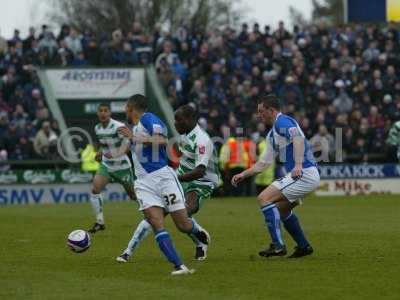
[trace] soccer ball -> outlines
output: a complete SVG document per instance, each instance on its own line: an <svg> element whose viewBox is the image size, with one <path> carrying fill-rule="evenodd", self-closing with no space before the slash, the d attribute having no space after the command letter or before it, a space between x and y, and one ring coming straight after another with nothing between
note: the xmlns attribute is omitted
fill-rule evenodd
<svg viewBox="0 0 400 300"><path fill-rule="evenodd" d="M90 246L91 245L90 236L86 231L82 230L78 229L80 230L75 230L71 232L68 236L67 241L67 245L72 251L77 253L81 253L87 250Z"/></svg>

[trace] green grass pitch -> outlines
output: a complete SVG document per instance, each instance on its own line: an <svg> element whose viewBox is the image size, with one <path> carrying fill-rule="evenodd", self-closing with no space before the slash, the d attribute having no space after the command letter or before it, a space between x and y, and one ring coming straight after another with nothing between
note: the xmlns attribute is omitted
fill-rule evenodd
<svg viewBox="0 0 400 300"><path fill-rule="evenodd" d="M167 226L181 255L188 266L196 269L196 274L184 277L170 277L171 267L161 255L152 235L143 243L132 261L126 264L118 264L114 259L125 248L134 226L141 218L134 203L109 203L105 205L107 230L94 236L91 248L83 254L75 254L65 247L67 234L74 229L87 228L93 220L89 204L0 207L0 299L182 299L297 299L400 299L400 198L395 196L376 196L309 198L297 211L307 234L316 251L313 256L295 260L284 258L265 259L258 257L257 252L267 244L269 239L254 198L228 199L212 199L205 204L197 219L212 234L212 241L207 262L193 261L193 245L188 237L177 232L169 219ZM285 233L288 248L292 249L293 243Z"/></svg>

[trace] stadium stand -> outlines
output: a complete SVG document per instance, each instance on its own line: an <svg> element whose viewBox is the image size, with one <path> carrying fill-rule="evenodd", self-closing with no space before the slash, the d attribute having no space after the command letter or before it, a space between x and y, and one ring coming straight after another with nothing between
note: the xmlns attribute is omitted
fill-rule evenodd
<svg viewBox="0 0 400 300"><path fill-rule="evenodd" d="M50 121L49 133L53 142L59 133L57 121L53 120L47 108L35 68L42 66L116 65L125 66L154 64L172 107L192 101L198 108L202 122L212 136L220 136L230 128L231 135L235 135L234 128L241 126L246 128L247 135L257 142L263 133L258 124L255 112L256 98L262 93L275 93L281 97L289 114L293 114L316 147L332 149L336 142L335 129L342 128L344 156L346 162L388 162L396 159L395 155L386 155L388 133L393 124L400 119L400 80L399 33L391 23L382 27L376 25L360 26L328 27L323 23L302 29L296 26L289 32L282 21L274 32L267 26L262 29L255 23L251 29L244 23L239 31L229 28L207 32L192 31L182 26L174 36L155 27L153 34L146 34L139 23L134 23L131 30L123 31L118 29L108 35L96 36L88 30L77 31L64 24L57 38L44 24L40 33L31 28L28 37L22 39L17 29L10 41L0 37L0 151L2 159L54 158L54 154L35 150L34 142L38 135L43 140L43 122Z"/></svg>

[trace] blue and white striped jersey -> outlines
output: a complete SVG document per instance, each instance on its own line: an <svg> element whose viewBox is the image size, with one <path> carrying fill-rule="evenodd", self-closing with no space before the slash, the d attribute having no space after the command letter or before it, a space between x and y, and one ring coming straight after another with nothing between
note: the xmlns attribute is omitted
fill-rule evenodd
<svg viewBox="0 0 400 300"><path fill-rule="evenodd" d="M160 169L168 165L167 151L165 145L157 145L132 143L131 149L132 155L132 159L134 163L135 174L138 179L150 173ZM133 135L136 137L144 137L156 135L161 135L167 138L167 126L155 115L146 111L143 115L137 125L133 127Z"/></svg>
<svg viewBox="0 0 400 300"><path fill-rule="evenodd" d="M273 152L265 153L261 159L262 160L268 162L274 157L279 156L279 161L283 163L287 172L290 172L295 166L293 143L293 137L300 136L304 137L304 157L302 166L305 168L311 167L317 165L309 143L296 120L285 114L279 113L271 129L268 133L266 139L268 144L266 148Z"/></svg>

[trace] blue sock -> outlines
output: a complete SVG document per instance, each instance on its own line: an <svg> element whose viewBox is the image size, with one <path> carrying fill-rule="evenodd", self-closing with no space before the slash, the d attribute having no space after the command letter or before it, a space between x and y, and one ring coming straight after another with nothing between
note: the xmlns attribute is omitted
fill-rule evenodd
<svg viewBox="0 0 400 300"><path fill-rule="evenodd" d="M168 232L164 230L163 230L156 232L155 237L156 240L159 246L159 247L168 260L169 261L174 264L175 267L178 267L182 265L182 262L174 246L170 236Z"/></svg>
<svg viewBox="0 0 400 300"><path fill-rule="evenodd" d="M272 241L272 242L275 246L280 247L284 246L280 226L280 215L278 210L275 204L271 203L273 204L268 204L260 208L264 216Z"/></svg>
<svg viewBox="0 0 400 300"><path fill-rule="evenodd" d="M289 233L300 248L304 248L310 245L309 244L309 243L305 237L302 229L300 225L299 221L297 217L294 213L291 212L289 216L285 219L283 221L284 226L288 233Z"/></svg>

